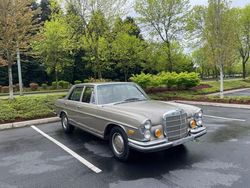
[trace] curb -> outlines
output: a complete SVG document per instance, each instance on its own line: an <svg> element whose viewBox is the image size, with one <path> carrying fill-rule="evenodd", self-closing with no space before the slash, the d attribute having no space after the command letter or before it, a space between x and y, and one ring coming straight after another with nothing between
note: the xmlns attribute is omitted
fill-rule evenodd
<svg viewBox="0 0 250 188"><path fill-rule="evenodd" d="M178 100L174 100L174 102L179 103L181 103L193 105L211 106L220 107L233 108L246 109L250 109L250 105L238 104L222 103L205 102L193 101Z"/></svg>
<svg viewBox="0 0 250 188"><path fill-rule="evenodd" d="M0 124L0 130L10 129L14 128L18 128L34 125L36 125L50 123L56 122L60 121L59 117L53 117L49 118L40 119L32 120L19 122L9 123L4 124Z"/></svg>
<svg viewBox="0 0 250 188"><path fill-rule="evenodd" d="M249 90L250 88L243 88L241 89L237 89L225 91L224 90L223 94L230 94L235 92L239 92L247 90ZM220 92L216 92L216 93L207 94L206 96L213 96L220 95Z"/></svg>

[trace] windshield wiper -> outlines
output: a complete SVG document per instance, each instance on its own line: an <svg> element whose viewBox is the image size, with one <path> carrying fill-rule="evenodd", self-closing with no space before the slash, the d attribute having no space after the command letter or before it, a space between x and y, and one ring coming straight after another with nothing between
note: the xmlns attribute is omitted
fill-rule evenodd
<svg viewBox="0 0 250 188"><path fill-rule="evenodd" d="M123 101L127 102L132 101L138 101L143 99L137 98L128 98Z"/></svg>
<svg viewBox="0 0 250 188"><path fill-rule="evenodd" d="M119 104L130 102L139 101L143 101L148 99L144 98L146 99L138 98L129 98L125 99L125 100L114 103L114 105Z"/></svg>

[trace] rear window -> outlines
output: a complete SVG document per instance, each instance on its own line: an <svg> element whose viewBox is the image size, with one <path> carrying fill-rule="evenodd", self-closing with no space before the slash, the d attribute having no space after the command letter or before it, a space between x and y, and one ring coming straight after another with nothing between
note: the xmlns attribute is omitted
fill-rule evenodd
<svg viewBox="0 0 250 188"><path fill-rule="evenodd" d="M86 87L83 94L82 101L82 102L87 103L95 103L94 95L94 91L93 93L94 89L93 86L86 86Z"/></svg>

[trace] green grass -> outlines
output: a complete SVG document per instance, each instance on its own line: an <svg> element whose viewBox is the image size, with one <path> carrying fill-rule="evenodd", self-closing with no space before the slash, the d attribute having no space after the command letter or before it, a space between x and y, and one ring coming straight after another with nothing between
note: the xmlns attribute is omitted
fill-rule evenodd
<svg viewBox="0 0 250 188"><path fill-rule="evenodd" d="M53 94L55 95L50 95L30 96L18 97L13 100L4 99L0 100L0 123L4 123L17 121L34 119L54 116L53 109L54 104L55 100L56 100L63 97L65 95L59 94Z"/></svg>
<svg viewBox="0 0 250 188"><path fill-rule="evenodd" d="M149 94L152 99L159 100L192 100L203 101L214 102L233 103L246 104L250 104L250 96L240 97L224 97L224 99L220 99L219 96L208 96L205 94L216 93L214 92L219 92L219 85L220 87L219 81L204 81L200 83L202 84L206 84L210 86L209 88L205 88L197 90L193 90L173 91L169 91ZM243 80L225 80L224 83L224 90L230 90L242 88L250 88L250 82L247 82Z"/></svg>
<svg viewBox="0 0 250 188"><path fill-rule="evenodd" d="M249 82L242 80L225 80L224 83L224 89L225 91L228 90L243 88L250 88L250 82ZM219 92L220 84L220 82L218 81L202 81L201 84L207 84L211 86L211 88L205 88L199 91L196 92L199 94L206 94L210 93Z"/></svg>

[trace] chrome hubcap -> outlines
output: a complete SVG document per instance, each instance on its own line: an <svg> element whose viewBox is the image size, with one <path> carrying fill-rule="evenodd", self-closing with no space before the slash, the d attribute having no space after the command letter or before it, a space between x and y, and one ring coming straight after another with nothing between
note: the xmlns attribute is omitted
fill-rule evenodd
<svg viewBox="0 0 250 188"><path fill-rule="evenodd" d="M66 116L64 116L62 120L62 124L64 129L68 129L67 128L68 121Z"/></svg>
<svg viewBox="0 0 250 188"><path fill-rule="evenodd" d="M112 140L112 146L116 154L120 155L121 154L124 152L124 141L122 137L119 133L115 133L114 135L113 133Z"/></svg>

